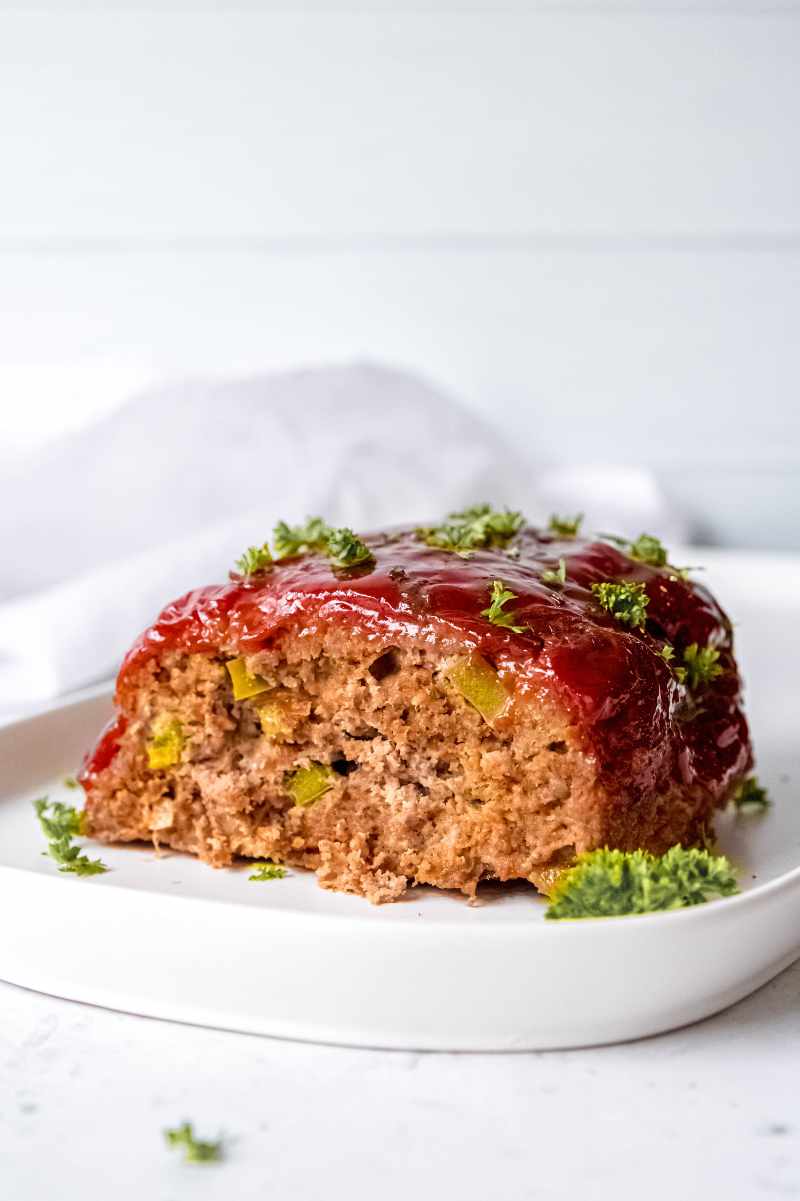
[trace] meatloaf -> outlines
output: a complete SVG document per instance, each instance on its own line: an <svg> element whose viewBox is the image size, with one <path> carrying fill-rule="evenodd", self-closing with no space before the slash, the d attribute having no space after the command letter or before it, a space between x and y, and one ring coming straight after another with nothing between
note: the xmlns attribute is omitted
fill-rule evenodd
<svg viewBox="0 0 800 1201"><path fill-rule="evenodd" d="M705 587L671 564L657 539L580 538L575 523L554 520L549 529L532 528L517 514L478 505L435 526L356 535L314 519L304 527L278 526L274 547L250 548L228 582L198 589L171 603L131 648L118 675L115 718L84 763L85 832L103 842L144 841L196 855L217 868L251 856L314 870L321 885L381 902L397 900L410 885L424 884L474 895L481 880L527 880L543 891L578 853L603 846L657 852L706 840L715 807L725 804L752 764L730 622Z"/></svg>

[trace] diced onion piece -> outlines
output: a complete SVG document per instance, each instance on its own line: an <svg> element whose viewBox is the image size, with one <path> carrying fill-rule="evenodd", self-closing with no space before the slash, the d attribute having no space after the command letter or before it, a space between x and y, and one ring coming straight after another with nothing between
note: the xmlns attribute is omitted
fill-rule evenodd
<svg viewBox="0 0 800 1201"><path fill-rule="evenodd" d="M280 702L266 702L258 707L258 715L263 734L268 738L279 741L287 737L292 731L292 725L285 708Z"/></svg>

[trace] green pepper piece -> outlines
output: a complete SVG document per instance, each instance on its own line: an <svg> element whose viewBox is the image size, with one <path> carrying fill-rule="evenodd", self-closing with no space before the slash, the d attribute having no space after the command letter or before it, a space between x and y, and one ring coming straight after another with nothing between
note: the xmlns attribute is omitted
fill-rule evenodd
<svg viewBox="0 0 800 1201"><path fill-rule="evenodd" d="M287 791L292 798L296 806L304 806L312 804L319 799L333 787L334 773L330 767L318 762L313 762L309 766L300 768L286 775L284 783Z"/></svg>
<svg viewBox="0 0 800 1201"><path fill-rule="evenodd" d="M479 654L474 653L467 657L457 659L449 668L447 672L448 677L467 702L475 708L489 725L503 712L510 696L494 668Z"/></svg>
<svg viewBox="0 0 800 1201"><path fill-rule="evenodd" d="M180 762L184 741L182 727L180 721L163 717L154 723L153 734L147 744L148 767L152 770L158 770L175 765Z"/></svg>
<svg viewBox="0 0 800 1201"><path fill-rule="evenodd" d="M234 700L243 700L259 694L270 689L272 685L261 677L257 675L251 675L247 669L244 658L238 658L227 662L226 667L232 681Z"/></svg>

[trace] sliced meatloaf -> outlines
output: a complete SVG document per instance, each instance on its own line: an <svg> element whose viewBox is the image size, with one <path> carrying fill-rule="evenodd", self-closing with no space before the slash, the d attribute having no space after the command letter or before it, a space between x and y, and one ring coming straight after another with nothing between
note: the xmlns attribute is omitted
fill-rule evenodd
<svg viewBox="0 0 800 1201"><path fill-rule="evenodd" d="M729 621L706 589L672 566L655 538L631 543L581 539L566 522L544 531L525 526L520 516L479 506L432 527L355 536L314 521L302 528L279 527L273 554L266 546L249 551L228 583L195 590L169 606L133 646L118 674L116 718L87 758L81 779L87 795L85 827L94 838L110 842L143 840L191 853L220 868L241 856L271 859L315 871L321 885L385 902L422 883L473 895L480 881L526 879L542 889L577 853L603 846L663 852L673 845L703 842L715 807L725 803L752 763Z"/></svg>

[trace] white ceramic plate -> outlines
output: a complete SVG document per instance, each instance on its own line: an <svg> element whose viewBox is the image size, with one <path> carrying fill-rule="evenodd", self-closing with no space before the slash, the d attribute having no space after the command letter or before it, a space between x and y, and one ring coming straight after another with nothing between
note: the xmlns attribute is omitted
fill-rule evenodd
<svg viewBox="0 0 800 1201"><path fill-rule="evenodd" d="M487 892L485 904L471 908L460 898L419 888L398 904L376 908L357 898L322 891L312 875L296 871L281 881L249 883L247 867L216 871L190 858L138 848L88 848L113 870L87 880L61 874L47 857L30 801L39 794L77 802L59 780L74 770L112 708L106 692L0 729L0 977L37 990L146 1015L296 1038L384 1047L456 1050L498 1050L565 1047L637 1038L700 1019L746 996L800 956L800 724L795 683L800 664L800 559L704 552L709 581L735 619L761 778L776 802L767 817L722 816L717 826L722 847L740 868L742 895L674 913L584 922L545 922L543 903L528 886Z"/></svg>

